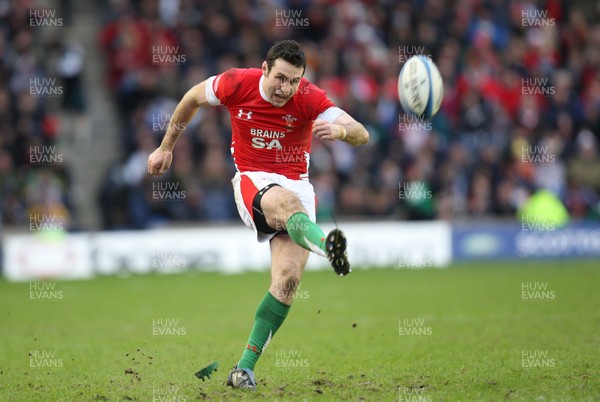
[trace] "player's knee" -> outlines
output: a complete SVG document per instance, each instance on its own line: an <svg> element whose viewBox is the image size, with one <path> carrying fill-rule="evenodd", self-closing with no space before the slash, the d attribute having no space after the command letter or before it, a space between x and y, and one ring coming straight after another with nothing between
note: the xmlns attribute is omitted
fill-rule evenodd
<svg viewBox="0 0 600 402"><path fill-rule="evenodd" d="M299 279L294 277L290 277L287 279L282 281L277 284L277 288L276 290L278 294L276 296L283 300L288 300L292 299L295 293L299 283Z"/></svg>
<svg viewBox="0 0 600 402"><path fill-rule="evenodd" d="M279 210L282 215L287 216L297 212L305 212L305 209L300 200L296 195L290 194L289 196L283 197L279 200L278 207Z"/></svg>
<svg viewBox="0 0 600 402"><path fill-rule="evenodd" d="M288 300L292 299L295 292L299 285L300 280L300 276L294 268L289 270L284 270L281 274L277 280L273 285L274 294L278 299L283 300Z"/></svg>

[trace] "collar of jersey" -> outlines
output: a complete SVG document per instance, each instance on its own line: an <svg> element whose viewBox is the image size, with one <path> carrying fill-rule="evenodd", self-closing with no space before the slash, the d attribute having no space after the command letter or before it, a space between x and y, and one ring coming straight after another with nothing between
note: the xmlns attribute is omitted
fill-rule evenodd
<svg viewBox="0 0 600 402"><path fill-rule="evenodd" d="M263 86L262 86L264 79L264 75L261 74L261 76L259 82L259 91L261 96L265 101L269 102L269 100L263 89Z"/></svg>

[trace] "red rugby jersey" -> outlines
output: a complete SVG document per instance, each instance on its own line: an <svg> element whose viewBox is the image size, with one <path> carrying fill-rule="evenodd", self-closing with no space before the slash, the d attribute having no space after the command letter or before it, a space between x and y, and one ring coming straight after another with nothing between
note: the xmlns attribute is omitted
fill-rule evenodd
<svg viewBox="0 0 600 402"><path fill-rule="evenodd" d="M332 121L344 112L328 99L325 92L303 77L296 93L283 107L276 107L267 101L262 89L262 69L234 69L208 79L206 92L207 98L211 105L225 105L229 111L232 129L231 151L236 167L240 172L251 171L261 171L281 174L291 179L308 179L309 156L312 136L312 124L317 118Z"/></svg>

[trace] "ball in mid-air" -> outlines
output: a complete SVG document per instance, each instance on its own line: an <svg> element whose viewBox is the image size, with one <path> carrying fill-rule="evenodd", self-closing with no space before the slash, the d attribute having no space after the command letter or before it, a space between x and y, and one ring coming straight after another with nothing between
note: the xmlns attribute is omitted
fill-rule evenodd
<svg viewBox="0 0 600 402"><path fill-rule="evenodd" d="M436 114L440 107L443 97L443 81L440 73L434 62L428 57L421 55L416 55L409 58L403 66L400 72L398 82L398 91L399 97L402 107L406 113L410 113L418 116L426 120Z"/></svg>

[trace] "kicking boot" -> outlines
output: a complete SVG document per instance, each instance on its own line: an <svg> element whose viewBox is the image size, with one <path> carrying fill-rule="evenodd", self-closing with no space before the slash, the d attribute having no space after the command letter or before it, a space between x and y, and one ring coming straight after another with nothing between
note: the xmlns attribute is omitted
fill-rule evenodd
<svg viewBox="0 0 600 402"><path fill-rule="evenodd" d="M228 376L226 384L234 388L256 390L256 381L254 377L254 373L249 369L241 369L236 366L233 367Z"/></svg>
<svg viewBox="0 0 600 402"><path fill-rule="evenodd" d="M327 257L331 264L335 272L341 276L344 276L351 272L350 264L348 260L347 251L347 241L342 231L336 228L329 233L326 239L326 245Z"/></svg>

